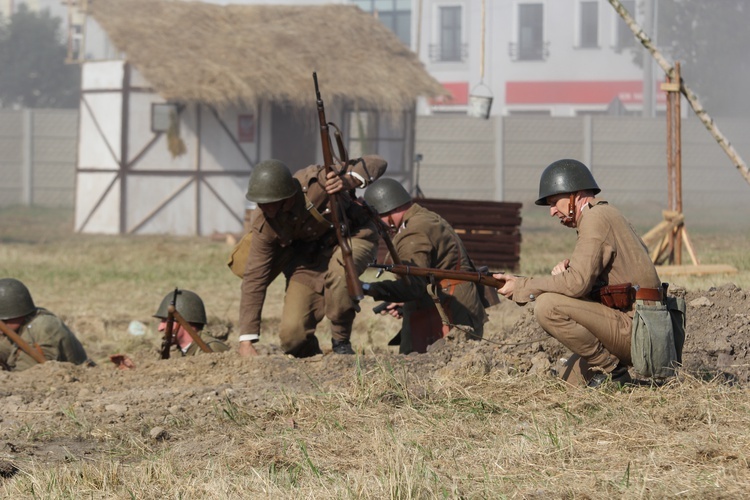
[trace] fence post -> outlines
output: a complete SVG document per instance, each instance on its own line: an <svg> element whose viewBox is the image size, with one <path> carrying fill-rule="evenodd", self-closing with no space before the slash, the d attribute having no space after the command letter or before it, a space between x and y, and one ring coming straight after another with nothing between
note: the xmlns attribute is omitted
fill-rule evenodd
<svg viewBox="0 0 750 500"><path fill-rule="evenodd" d="M504 124L504 117L498 115L493 118L494 122L495 140L495 156L494 179L495 188L494 191L494 201L504 201L504 195L504 136L503 132Z"/></svg>
<svg viewBox="0 0 750 500"><path fill-rule="evenodd" d="M589 169L593 171L593 166L592 162L593 158L593 134L592 115L583 115L583 163L589 167Z"/></svg>
<svg viewBox="0 0 750 500"><path fill-rule="evenodd" d="M27 206L31 206L33 202L33 122L32 110L25 108L22 111L22 152L21 175L22 192L21 203Z"/></svg>

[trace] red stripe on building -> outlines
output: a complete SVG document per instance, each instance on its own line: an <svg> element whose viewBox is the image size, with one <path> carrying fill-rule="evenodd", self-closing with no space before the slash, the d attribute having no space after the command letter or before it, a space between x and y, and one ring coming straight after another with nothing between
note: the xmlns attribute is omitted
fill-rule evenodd
<svg viewBox="0 0 750 500"><path fill-rule="evenodd" d="M468 82L443 82L442 85L451 95L448 97L443 97L429 100L431 105L465 105L468 103L469 87Z"/></svg>
<svg viewBox="0 0 750 500"><path fill-rule="evenodd" d="M538 82L534 81L506 83L506 105L521 104L608 104L617 96L623 104L642 104L642 81L552 81ZM657 90L657 102L664 102L664 92Z"/></svg>

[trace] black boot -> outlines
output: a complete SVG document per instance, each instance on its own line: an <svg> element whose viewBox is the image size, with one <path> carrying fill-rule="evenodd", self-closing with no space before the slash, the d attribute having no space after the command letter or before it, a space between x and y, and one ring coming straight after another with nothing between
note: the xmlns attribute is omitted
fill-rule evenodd
<svg viewBox="0 0 750 500"><path fill-rule="evenodd" d="M609 382L618 386L622 386L631 382L632 380L629 374L627 365L620 363L610 373L598 372L588 382L587 387L592 388L599 388L608 382Z"/></svg>
<svg viewBox="0 0 750 500"><path fill-rule="evenodd" d="M355 354L355 353L349 340L344 340L340 341L332 338L332 349L334 353L339 354L347 354L351 355Z"/></svg>

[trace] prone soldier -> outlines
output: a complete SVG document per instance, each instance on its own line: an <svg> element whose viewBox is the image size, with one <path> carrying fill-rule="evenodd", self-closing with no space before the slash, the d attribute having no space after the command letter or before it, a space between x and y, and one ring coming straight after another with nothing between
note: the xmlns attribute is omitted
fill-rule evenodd
<svg viewBox="0 0 750 500"><path fill-rule="evenodd" d="M95 366L88 357L81 343L63 321L47 310L36 306L28 289L21 281L11 278L2 278L0 282L0 318L3 324L3 334L0 339L0 365L6 370L24 370L46 360L50 360ZM18 336L18 342L11 341L10 336ZM10 335L5 331L6 327L10 331Z"/></svg>
<svg viewBox="0 0 750 500"><path fill-rule="evenodd" d="M164 297L157 311L153 316L161 320L157 330L163 334L167 329L169 313L168 308L176 296L174 307L197 333L206 345L214 352L223 352L229 350L229 346L220 340L209 335L204 331L207 321L204 303L196 293L188 290L177 290L169 293ZM177 346L182 356L191 356L203 352L199 346L188 332L176 320L172 319L173 323L172 328L171 343Z"/></svg>

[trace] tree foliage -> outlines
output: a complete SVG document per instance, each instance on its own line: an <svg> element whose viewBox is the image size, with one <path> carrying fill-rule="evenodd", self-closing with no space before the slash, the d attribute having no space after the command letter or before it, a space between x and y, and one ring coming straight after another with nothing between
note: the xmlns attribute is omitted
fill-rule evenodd
<svg viewBox="0 0 750 500"><path fill-rule="evenodd" d="M746 83L750 80L750 3L746 0L650 0L655 3L657 23L656 33L648 33L656 42L660 50L672 60L681 62L683 79L700 97L702 102L713 115L750 115L750 100L747 96ZM643 57L639 54L636 59L641 65Z"/></svg>
<svg viewBox="0 0 750 500"><path fill-rule="evenodd" d="M69 65L65 63L67 51L62 39L60 18L52 17L48 10L39 13L30 11L25 4L20 4L16 13L12 14L8 20L0 19L0 105L5 108L18 106L33 108L47 107L54 108L77 107L79 102L80 84L80 67L76 65Z"/></svg>

